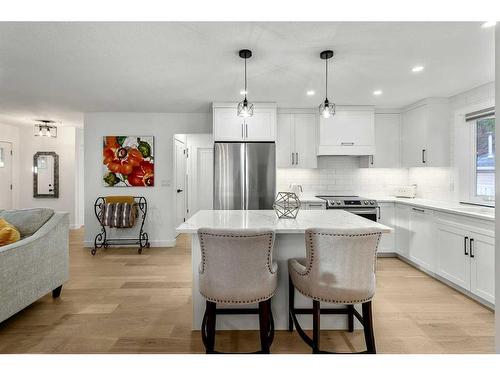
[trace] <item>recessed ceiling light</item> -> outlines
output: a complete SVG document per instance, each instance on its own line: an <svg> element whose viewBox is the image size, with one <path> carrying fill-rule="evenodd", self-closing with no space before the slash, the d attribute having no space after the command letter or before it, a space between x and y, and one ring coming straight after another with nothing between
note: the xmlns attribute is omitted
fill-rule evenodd
<svg viewBox="0 0 500 375"><path fill-rule="evenodd" d="M313 90L308 90L306 93L306 95L311 96L315 95L315 91Z"/></svg>
<svg viewBox="0 0 500 375"><path fill-rule="evenodd" d="M484 22L481 26L483 28L489 28L495 26L497 22L495 21L486 21L488 22Z"/></svg>
<svg viewBox="0 0 500 375"><path fill-rule="evenodd" d="M240 93L240 95L245 95L249 93L245 90L241 90Z"/></svg>
<svg viewBox="0 0 500 375"><path fill-rule="evenodd" d="M378 96L382 94L383 93L382 90L375 90L374 92L373 90L373 95Z"/></svg>
<svg viewBox="0 0 500 375"><path fill-rule="evenodd" d="M417 73L415 72L420 72L424 70L424 67L422 66L416 66L412 68L412 72Z"/></svg>

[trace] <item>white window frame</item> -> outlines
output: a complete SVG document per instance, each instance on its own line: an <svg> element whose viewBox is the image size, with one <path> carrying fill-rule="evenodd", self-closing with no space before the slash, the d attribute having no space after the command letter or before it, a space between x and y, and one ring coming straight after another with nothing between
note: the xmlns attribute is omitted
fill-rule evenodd
<svg viewBox="0 0 500 375"><path fill-rule="evenodd" d="M455 158L459 183L459 190L460 202L463 203L495 207L495 196L476 196L476 154L477 150L476 139L476 125L473 126L465 120L465 114L485 109L490 107L494 107L494 101L489 101L465 108L456 114L455 141Z"/></svg>

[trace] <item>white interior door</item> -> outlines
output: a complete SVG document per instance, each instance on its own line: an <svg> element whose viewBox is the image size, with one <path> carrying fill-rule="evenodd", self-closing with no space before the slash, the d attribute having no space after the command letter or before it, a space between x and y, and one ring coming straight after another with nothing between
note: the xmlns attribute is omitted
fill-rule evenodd
<svg viewBox="0 0 500 375"><path fill-rule="evenodd" d="M175 139L175 190L176 212L176 224L177 226L184 222L186 218L186 147L184 143L177 139Z"/></svg>
<svg viewBox="0 0 500 375"><path fill-rule="evenodd" d="M0 142L0 209L8 209L12 208L12 147L11 143L5 142Z"/></svg>
<svg viewBox="0 0 500 375"><path fill-rule="evenodd" d="M188 217L190 217L200 210L209 210L213 209L213 163L214 149L213 138L211 134L187 134L188 158Z"/></svg>

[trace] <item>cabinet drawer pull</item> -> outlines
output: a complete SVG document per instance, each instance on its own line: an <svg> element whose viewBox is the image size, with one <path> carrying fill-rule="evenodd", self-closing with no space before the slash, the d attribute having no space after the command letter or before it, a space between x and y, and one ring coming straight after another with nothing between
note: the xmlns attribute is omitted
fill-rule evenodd
<svg viewBox="0 0 500 375"><path fill-rule="evenodd" d="M323 207L323 204L309 204L310 207Z"/></svg>
<svg viewBox="0 0 500 375"><path fill-rule="evenodd" d="M426 163L426 150L424 149L422 149L422 163Z"/></svg>
<svg viewBox="0 0 500 375"><path fill-rule="evenodd" d="M244 125L242 122L241 127L241 137L244 138Z"/></svg>
<svg viewBox="0 0 500 375"><path fill-rule="evenodd" d="M420 209L418 208L412 207L412 210L418 212L425 213L425 210L424 209Z"/></svg>
<svg viewBox="0 0 500 375"><path fill-rule="evenodd" d="M291 162L293 166L294 164L294 154L292 151L291 156L292 162Z"/></svg>
<svg viewBox="0 0 500 375"><path fill-rule="evenodd" d="M246 136L244 137L248 138L248 124L245 124L246 134Z"/></svg>
<svg viewBox="0 0 500 375"><path fill-rule="evenodd" d="M341 142L341 146L353 146L354 144L354 142Z"/></svg>
<svg viewBox="0 0 500 375"><path fill-rule="evenodd" d="M476 257L474 255L474 250L473 246L474 240L475 239L471 238L470 237L469 244L470 257L472 258Z"/></svg>
<svg viewBox="0 0 500 375"><path fill-rule="evenodd" d="M370 164L373 165L374 165L374 156L372 155L370 155Z"/></svg>
<svg viewBox="0 0 500 375"><path fill-rule="evenodd" d="M295 156L297 166L299 163L299 155L296 151Z"/></svg>
<svg viewBox="0 0 500 375"><path fill-rule="evenodd" d="M467 255L468 257L469 254L467 250L467 243L469 239L470 238L466 236L465 238L464 236L464 255Z"/></svg>

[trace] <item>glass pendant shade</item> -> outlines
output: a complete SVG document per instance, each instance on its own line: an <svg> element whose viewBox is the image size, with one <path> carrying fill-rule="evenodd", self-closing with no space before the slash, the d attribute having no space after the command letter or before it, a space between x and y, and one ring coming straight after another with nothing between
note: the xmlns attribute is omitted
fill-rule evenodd
<svg viewBox="0 0 500 375"><path fill-rule="evenodd" d="M319 110L320 114L323 118L327 119L334 116L335 114L335 107L336 107L334 103L330 103L327 98L319 107Z"/></svg>
<svg viewBox="0 0 500 375"><path fill-rule="evenodd" d="M237 115L240 117L249 117L253 116L253 109L254 105L248 102L246 98L244 100L238 103L237 111Z"/></svg>

